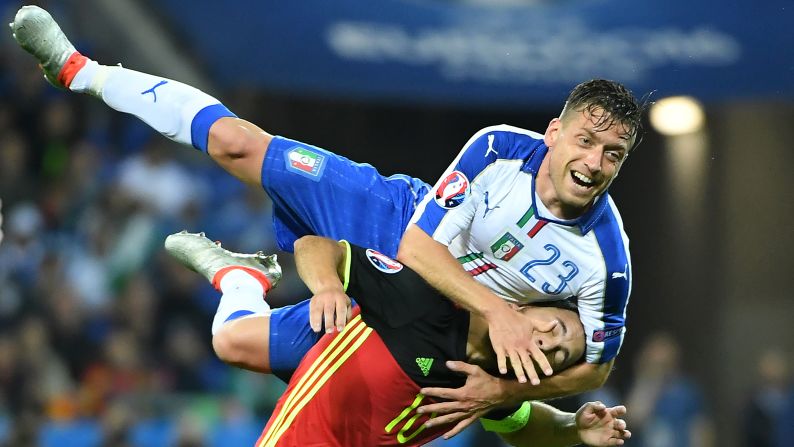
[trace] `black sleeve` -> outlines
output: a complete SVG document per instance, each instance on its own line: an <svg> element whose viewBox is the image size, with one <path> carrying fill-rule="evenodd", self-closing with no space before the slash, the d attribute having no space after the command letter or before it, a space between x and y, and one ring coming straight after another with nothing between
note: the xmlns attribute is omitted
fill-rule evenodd
<svg viewBox="0 0 794 447"><path fill-rule="evenodd" d="M359 247L348 243L348 264L346 268L346 293L359 304L365 313L371 313L392 327L397 327L410 323L438 305L438 300L444 299L417 274L412 270L376 251Z"/></svg>

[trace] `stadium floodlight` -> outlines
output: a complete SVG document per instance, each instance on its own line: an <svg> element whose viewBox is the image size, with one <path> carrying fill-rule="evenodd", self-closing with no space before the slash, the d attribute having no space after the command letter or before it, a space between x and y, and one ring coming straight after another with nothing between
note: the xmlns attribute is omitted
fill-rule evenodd
<svg viewBox="0 0 794 447"><path fill-rule="evenodd" d="M672 136L688 134L696 132L703 128L705 121L705 114L702 106L695 98L684 96L677 96L664 98L658 101L651 107L649 115L650 121L655 130L666 136Z"/></svg>

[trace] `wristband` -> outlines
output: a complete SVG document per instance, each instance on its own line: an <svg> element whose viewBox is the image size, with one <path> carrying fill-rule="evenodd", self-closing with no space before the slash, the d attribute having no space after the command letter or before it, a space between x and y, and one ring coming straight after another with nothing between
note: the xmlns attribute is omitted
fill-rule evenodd
<svg viewBox="0 0 794 447"><path fill-rule="evenodd" d="M526 426L529 420L531 412L531 403L527 401L524 401L520 408L510 415L500 420L494 420L483 418L479 418L484 430L497 433L511 433L519 430Z"/></svg>

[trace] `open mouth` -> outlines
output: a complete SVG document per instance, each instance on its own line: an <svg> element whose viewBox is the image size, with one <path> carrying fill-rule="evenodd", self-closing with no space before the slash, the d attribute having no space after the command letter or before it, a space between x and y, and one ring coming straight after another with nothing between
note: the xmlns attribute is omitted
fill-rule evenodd
<svg viewBox="0 0 794 447"><path fill-rule="evenodd" d="M575 184L585 188L590 188L595 185L595 181L591 178L585 175L580 172L571 170L571 177Z"/></svg>

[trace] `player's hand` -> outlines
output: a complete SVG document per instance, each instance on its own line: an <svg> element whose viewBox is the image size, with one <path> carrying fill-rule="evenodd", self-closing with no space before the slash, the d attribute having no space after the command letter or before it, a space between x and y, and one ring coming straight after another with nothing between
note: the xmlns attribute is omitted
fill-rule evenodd
<svg viewBox="0 0 794 447"><path fill-rule="evenodd" d="M350 298L345 294L341 287L318 292L312 297L310 303L310 325L314 332L320 332L324 327L326 333L331 333L335 329L341 332L345 325L351 318L352 311Z"/></svg>
<svg viewBox="0 0 794 447"><path fill-rule="evenodd" d="M449 369L467 375L465 386L456 389L448 388L424 388L419 391L426 396L447 400L446 402L435 403L421 406L417 408L417 413L436 414L433 418L427 421L424 425L428 427L458 422L452 429L444 434L445 439L451 438L492 409L507 403L501 391L500 380L490 375L478 366L458 361L448 361L446 364Z"/></svg>
<svg viewBox="0 0 794 447"><path fill-rule="evenodd" d="M577 412L575 418L577 431L581 442L591 446L601 447L602 446L616 446L623 445L626 439L631 438L631 433L627 428L626 421L620 418L626 414L625 406L607 407L602 402L588 402L581 407Z"/></svg>
<svg viewBox="0 0 794 447"><path fill-rule="evenodd" d="M522 318L519 312L509 306L505 305L497 308L485 316L489 327L489 336L494 350L496 354L499 371L503 374L507 374L507 358L509 361L519 383L525 383L528 376L530 382L534 385L540 384L540 380L533 361L539 366L546 376L552 375L553 371L545 355L532 336L535 328L529 318ZM547 327L537 327L539 331L546 332L551 331L556 324L556 320L548 323Z"/></svg>

